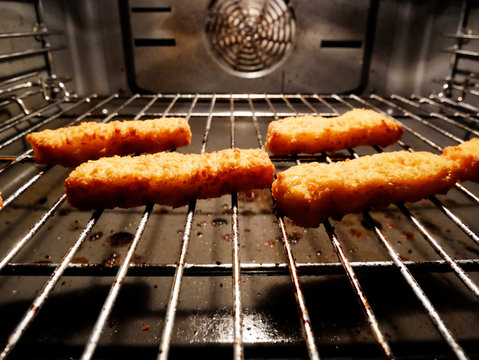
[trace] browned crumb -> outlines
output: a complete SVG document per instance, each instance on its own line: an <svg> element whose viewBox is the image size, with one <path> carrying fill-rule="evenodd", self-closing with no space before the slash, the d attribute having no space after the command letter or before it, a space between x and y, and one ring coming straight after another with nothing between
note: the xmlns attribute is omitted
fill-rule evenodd
<svg viewBox="0 0 479 360"><path fill-rule="evenodd" d="M53 130L45 130L29 134L26 138L30 142L35 154L35 162L42 164L59 164L65 166L76 166L86 161L116 155L128 155L134 153L153 153L188 145L191 140L191 132L187 121L183 118L162 118L157 119L138 121L116 121L105 123L86 122L76 126L66 127Z"/></svg>
<svg viewBox="0 0 479 360"><path fill-rule="evenodd" d="M241 150L237 148L210 153L202 154L159 153L148 155L104 158L82 164L71 173L65 183L67 198L71 205L82 210L97 208L132 207L152 203L174 206L181 206L196 198L200 199L220 196L224 194L261 188L269 188L272 183L275 169L267 153L259 149Z"/></svg>
<svg viewBox="0 0 479 360"><path fill-rule="evenodd" d="M401 126L387 117L372 110L360 109L354 109L338 117L328 118L310 115L298 117L289 117L281 120L270 122L265 147L273 154L282 155L304 153L312 154L326 151L331 152L352 147L364 145L372 145L387 146L393 144L401 138L403 131Z"/></svg>
<svg viewBox="0 0 479 360"><path fill-rule="evenodd" d="M443 156L424 152L411 153L406 151L382 153L362 157L358 159L330 164L318 163L301 164L278 174L277 179L273 184L273 195L282 211L298 225L309 227L316 227L328 218L341 219L345 214L361 212L375 206L385 206L391 203L407 201L416 201L438 193L445 193L453 186L458 178L457 167L455 162Z"/></svg>
<svg viewBox="0 0 479 360"><path fill-rule="evenodd" d="M463 181L470 180L477 182L479 182L479 138L474 138L458 146L446 147L443 152L444 156L458 163L459 179Z"/></svg>

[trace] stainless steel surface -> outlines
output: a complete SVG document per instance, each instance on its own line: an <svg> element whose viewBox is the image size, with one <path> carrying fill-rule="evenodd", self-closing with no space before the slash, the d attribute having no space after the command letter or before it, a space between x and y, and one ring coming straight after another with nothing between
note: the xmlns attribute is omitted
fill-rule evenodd
<svg viewBox="0 0 479 360"><path fill-rule="evenodd" d="M286 4L283 0L259 1L250 0L237 2L231 1L190 0L180 4L173 1L146 2L142 1L129 1L124 15L131 28L126 51L130 45L133 62L131 80L137 88L155 92L254 92L258 91L267 92L345 92L362 87L364 80L363 71L367 64L368 40L367 35L370 19L370 7L374 7L374 2L358 2L346 0L331 2L322 2L320 6L309 1L293 0ZM221 21L214 21L217 8L223 12L239 10L244 17L235 16L228 21L228 16L218 16ZM253 50L261 50L261 57L256 56ZM266 14L261 14L261 7L265 8ZM223 56L219 62L217 52ZM252 21L258 10L257 20ZM143 8L147 11L133 11ZM261 42L255 39L266 38ZM288 17L290 11L295 14Z"/></svg>
<svg viewBox="0 0 479 360"><path fill-rule="evenodd" d="M243 0L237 1L211 1L207 11L206 35L212 51L221 67L235 76L250 78L260 77L273 71L285 58L291 52L295 35L295 21L292 8L288 6L284 0Z"/></svg>
<svg viewBox="0 0 479 360"><path fill-rule="evenodd" d="M460 184L446 195L421 202L372 211L370 215L348 215L341 221L331 221L316 229L303 229L276 215L268 190L207 200L179 209L157 206L142 214L138 209L97 212L77 212L64 202L62 183L69 169L33 165L28 146L14 133L1 140L18 139L2 147L0 185L7 205L1 212L0 311L6 325L1 330L1 338L9 341L3 353L22 358L30 351L40 351L50 358L65 356L92 358L93 350L98 357L155 358L160 347L159 358L177 358L192 352L203 357L202 348L217 357L320 358L343 356L361 357L444 356L476 356L479 329L477 288L479 273L477 233L478 187L475 183ZM54 127L85 120L106 121L121 118L148 118L164 114L187 116L194 132L192 145L178 150L187 153L227 148L263 146L268 122L284 115L311 113L334 116L354 107L370 107L394 117L407 127L402 142L387 149L364 147L331 155L272 157L279 172L299 161L338 161L377 152L401 149L439 151L445 146L464 141L477 124L466 119L477 117L474 107L456 109L453 103L417 97L372 97L265 94L161 94L152 96L136 95L124 99L113 96L60 101L60 106L38 110L20 118ZM75 306L82 319L70 313L67 321L61 321L64 305ZM125 301L137 304L126 311ZM104 310L95 305L105 301ZM56 339L62 333L62 346ZM449 118L445 121L437 113Z"/></svg>
<svg viewBox="0 0 479 360"><path fill-rule="evenodd" d="M193 133L192 144L176 151L198 153L230 148L263 148L268 123L281 117L305 114L335 116L355 107L371 108L395 119L407 129L401 141L387 148L360 147L331 154L271 156L278 172L303 161L336 162L384 151L438 151L479 135L479 96L476 58L478 7L473 1L339 1L331 2L285 1L293 16L296 35L288 40L290 52L275 64L266 61L245 77L218 64L208 42L208 10L220 1L119 0L69 2L47 0L0 2L0 190L6 205L0 211L0 359L112 358L116 359L219 358L249 359L350 358L479 358L479 183L459 183L445 195L345 216L341 221L328 220L317 229L302 229L280 214L267 190L225 195L221 198L192 201L190 205L174 209L157 205L136 208L79 212L68 205L62 184L72 169L36 165L25 135L36 130L61 127L85 121L106 122L119 119L148 119L165 115L187 117ZM222 34L249 47L248 36L261 37L264 26L250 23L260 8L254 6L243 10L245 22L229 19L228 26L239 26L240 39L226 31ZM225 3L246 6L263 2L254 0ZM138 88L154 91L153 95L138 94ZM453 47L453 54L440 50ZM334 94L353 91L353 95Z"/></svg>

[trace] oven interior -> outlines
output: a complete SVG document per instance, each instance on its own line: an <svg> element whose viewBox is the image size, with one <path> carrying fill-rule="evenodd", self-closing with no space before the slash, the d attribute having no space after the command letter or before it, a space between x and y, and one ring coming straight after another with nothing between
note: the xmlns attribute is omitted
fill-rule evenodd
<svg viewBox="0 0 479 360"><path fill-rule="evenodd" d="M309 114L333 117L353 108L371 108L400 122L406 130L401 141L389 147L360 147L324 155L270 156L278 172L302 162L341 161L379 152L400 150L440 152L444 148L479 136L477 76L477 4L473 1L314 1L96 1L69 2L44 0L0 3L0 188L5 205L0 210L0 359L62 359L233 358L237 359L402 358L475 358L479 356L479 197L478 183L459 183L445 195L345 216L341 221L328 220L317 228L298 228L275 207L269 190L260 190L195 201L179 209L158 205L126 209L78 211L66 203L63 184L72 168L37 165L25 137L29 132L92 121L146 119L164 116L186 116L193 132L192 144L177 151L190 154L232 148L263 148L269 122L282 117ZM262 51L250 52L263 43Z"/></svg>

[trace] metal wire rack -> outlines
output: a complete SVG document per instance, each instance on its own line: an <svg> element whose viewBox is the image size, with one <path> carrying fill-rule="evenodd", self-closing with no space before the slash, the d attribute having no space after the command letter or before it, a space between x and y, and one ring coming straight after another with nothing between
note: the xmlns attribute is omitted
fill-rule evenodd
<svg viewBox="0 0 479 360"><path fill-rule="evenodd" d="M382 151L405 150L441 151L444 146L457 144L478 135L479 109L444 98L392 96L388 98L306 94L180 94L137 95L124 99L115 94L107 97L64 98L39 107L28 114L21 114L1 123L0 184L5 204L1 210L0 297L2 359L35 353L42 357L118 357L170 358L212 354L228 358L312 358L346 356L375 357L426 356L467 358L478 355L479 243L477 220L479 213L477 183L458 184L446 195L439 195L414 204L402 204L346 217L341 221L327 221L317 229L303 229L296 226L275 209L268 191L229 195L218 199L193 201L186 207L175 209L150 205L142 209L77 212L66 203L62 183L70 170L55 166L35 166L32 152L24 140L26 134L41 128L64 126L86 120L107 122L113 119L142 119L163 116L186 116L194 132L192 145L179 151L202 152L231 147L263 147L268 122L281 117L309 113L332 117L354 107L372 108L393 118L407 129L402 141L390 148L362 147L329 155L270 156L279 171L302 161L340 161ZM143 284L148 284L150 296L143 297ZM125 302L137 304L125 312Z"/></svg>

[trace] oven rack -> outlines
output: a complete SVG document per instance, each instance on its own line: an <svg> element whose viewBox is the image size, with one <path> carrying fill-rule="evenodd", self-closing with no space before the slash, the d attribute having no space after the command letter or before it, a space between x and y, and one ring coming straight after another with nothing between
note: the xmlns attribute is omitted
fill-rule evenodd
<svg viewBox="0 0 479 360"><path fill-rule="evenodd" d="M113 265L96 263L80 264L71 262L92 233L105 211L93 211L89 220L81 226L77 238L68 240L71 246L58 263L14 262L16 257L39 232L44 230L65 204L65 195L61 195L8 250L0 255L0 274L2 278L10 276L49 277L17 324L7 324L12 330L0 358L6 358L24 335L60 280L68 276L97 276L114 277L110 290L82 353L81 359L91 359L94 354L126 277L173 277L170 295L158 344L158 359L169 358L183 278L193 276L230 276L233 290L231 307L233 320L232 345L235 360L245 358L243 335L244 330L241 279L245 276L289 276L295 297L308 358L319 359L322 353L310 314L311 304L307 304L302 287L304 276L346 275L381 355L393 359L396 347L391 345L361 285L360 277L364 274L400 274L420 303L423 309L449 349L446 355L466 360L467 353L415 277L419 273L453 273L477 302L479 298L478 277L479 257L450 254L433 229L411 210L411 205L397 204L397 208L440 258L408 261L389 237L381 224L369 213L362 214L364 228L372 232L389 257L380 261L354 261L349 259L342 236L336 232L341 223L326 221L317 231L325 232L337 256L335 261L297 261L295 253L295 234L278 209L270 208L276 220L285 255L282 262L272 263L240 262L241 227L238 194L231 194L230 218L231 224L231 263L196 264L187 262L196 211L196 200L189 203L181 237L180 254L176 263L136 263L134 256L150 218L156 215L151 204L140 211L135 233L122 263ZM5 179L18 167L26 164L35 169L32 175L17 181L4 192L4 206L0 211L0 219L43 177L57 167L33 165L32 151L24 142L25 135L38 129L74 124L87 120L108 122L113 119L140 119L161 116L185 116L191 124L200 118L205 121L199 151L204 152L211 141L210 132L218 121L229 122L229 146L237 147L238 119L246 119L251 122L256 147L263 147L264 127L270 121L281 117L311 113L324 116L335 116L355 107L370 108L392 117L403 125L406 131L405 137L394 149L441 151L445 145L453 145L478 136L479 108L436 96L425 97L413 96L406 98L395 94L387 98L376 95L368 97L308 94L178 94L134 95L125 99L116 94L104 98L94 94L83 98L66 97L45 102L39 108L14 116L0 124L1 138L0 148L1 154L0 180ZM468 240L473 254L479 250L479 237L475 221L464 221L453 203L441 196L433 196L427 203L443 214ZM332 157L327 154L315 156L271 156L275 165L294 164L303 161L338 161L371 153L390 150L376 147L347 150ZM477 217L479 198L476 184L457 184L454 190L467 200L472 218ZM467 343L468 349L476 355L478 349Z"/></svg>

